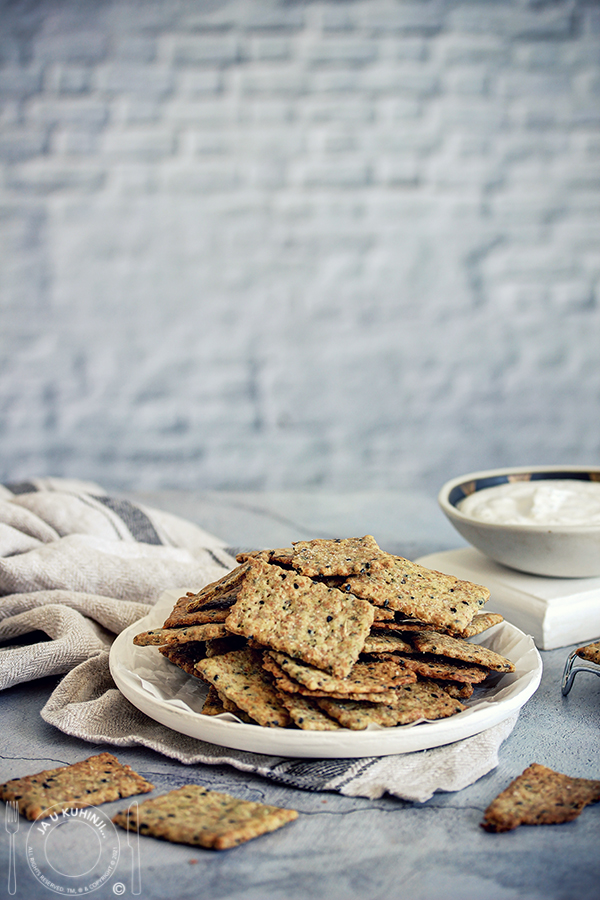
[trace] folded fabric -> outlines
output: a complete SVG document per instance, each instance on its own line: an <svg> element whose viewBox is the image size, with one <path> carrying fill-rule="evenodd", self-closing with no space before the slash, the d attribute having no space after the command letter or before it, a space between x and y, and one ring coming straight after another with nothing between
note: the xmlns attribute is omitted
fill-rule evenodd
<svg viewBox="0 0 600 900"><path fill-rule="evenodd" d="M186 764L229 765L241 771L251 772L293 787L315 791L336 791L346 795L379 798L386 792L405 800L425 802L437 791L455 792L473 783L498 765L498 749L517 723L517 714L481 733L449 745L407 754L355 759L290 759L229 749L174 732L134 708L116 688L109 672L108 654L106 650L65 677L41 711L44 720L70 735L97 743L103 742L122 747L139 745L152 749Z"/></svg>
<svg viewBox="0 0 600 900"><path fill-rule="evenodd" d="M111 496L95 483L45 477L0 488L0 689L51 675L65 675L41 711L43 719L63 732L86 741L121 746L142 745L186 764L225 764L303 789L337 791L351 796L379 797L386 791L404 799L424 802L437 790L456 791L477 780L497 765L499 747L515 725L517 715L481 734L440 748L390 757L349 760L292 760L227 749L176 733L144 715L116 689L107 664L113 636L144 616L165 589L198 590L236 565L234 554L223 542L192 523L166 513Z"/></svg>
<svg viewBox="0 0 600 900"><path fill-rule="evenodd" d="M38 479L0 488L0 641L7 642L27 634L39 634L35 643L19 642L19 646L5 646L0 655L0 688L51 675L64 674L109 646L115 634L147 613L147 609L167 588L195 589L215 579L235 565L234 555L228 553L224 543L192 523L166 513L107 495L99 484L57 479ZM39 640L40 631L50 640Z"/></svg>

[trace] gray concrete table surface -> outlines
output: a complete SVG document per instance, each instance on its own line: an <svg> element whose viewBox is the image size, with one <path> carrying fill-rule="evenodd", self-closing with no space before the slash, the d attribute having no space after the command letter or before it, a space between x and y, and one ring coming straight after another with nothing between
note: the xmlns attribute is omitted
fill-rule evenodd
<svg viewBox="0 0 600 900"><path fill-rule="evenodd" d="M284 828L229 851L215 852L140 837L141 897L151 900L165 897L210 900L380 900L598 900L600 896L600 804L589 806L570 824L534 827L523 826L507 834L488 834L478 827L487 804L533 761L574 776L600 779L600 679L588 674L579 674L568 697L562 698L560 687L563 665L572 647L542 653L544 672L540 688L521 712L513 732L501 747L499 766L477 782L457 793L439 793L422 805L387 796L374 800L298 790L223 766L185 766L150 750L89 744L65 735L45 723L38 713L58 679L47 679L15 687L1 694L0 781L83 759L106 749L150 780L160 792L192 782L245 798L298 809L300 818ZM128 498L187 517L235 547L283 546L298 539L373 534L384 549L413 558L426 553L464 545L438 509L434 498L410 492L369 492L348 494L302 493L165 492L127 493ZM22 819L15 838L17 898L39 898L53 894L32 875L27 862L27 834L31 824ZM122 831L120 860L111 878L93 893L97 899L132 894L131 854ZM0 896L7 892L9 836L0 829ZM103 805L108 816L127 806L128 800Z"/></svg>

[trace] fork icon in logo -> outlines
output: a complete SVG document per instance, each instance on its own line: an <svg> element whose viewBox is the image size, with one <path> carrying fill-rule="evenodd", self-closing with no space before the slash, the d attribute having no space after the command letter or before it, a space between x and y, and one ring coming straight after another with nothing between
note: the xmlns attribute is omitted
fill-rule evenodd
<svg viewBox="0 0 600 900"><path fill-rule="evenodd" d="M127 842L132 854L131 867L131 891L133 895L139 895L141 892L141 873L140 856L138 822L138 804L136 800L130 804L127 818L128 823L134 819L136 824L136 830L127 829Z"/></svg>
<svg viewBox="0 0 600 900"><path fill-rule="evenodd" d="M5 809L5 829L10 836L9 857L8 886L8 893L13 896L16 892L15 844L15 835L19 829L19 810L17 801L7 801Z"/></svg>

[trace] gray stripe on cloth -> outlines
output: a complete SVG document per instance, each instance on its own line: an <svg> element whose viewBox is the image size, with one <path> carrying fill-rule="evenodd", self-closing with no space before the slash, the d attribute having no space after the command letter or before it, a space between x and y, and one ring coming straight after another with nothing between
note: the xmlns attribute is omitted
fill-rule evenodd
<svg viewBox="0 0 600 900"><path fill-rule="evenodd" d="M375 757L360 759L327 759L315 761L291 760L278 763L270 769L269 777L278 782L311 791L332 790L340 791L344 786L363 774L379 760Z"/></svg>
<svg viewBox="0 0 600 900"><path fill-rule="evenodd" d="M129 501L108 496L101 496L95 495L94 499L102 503L120 517L129 530L136 541L147 544L162 545L162 541L148 516L138 507Z"/></svg>
<svg viewBox="0 0 600 900"><path fill-rule="evenodd" d="M2 485L15 495L28 493L37 492L38 488L30 482L24 481L25 482L11 483L5 483Z"/></svg>

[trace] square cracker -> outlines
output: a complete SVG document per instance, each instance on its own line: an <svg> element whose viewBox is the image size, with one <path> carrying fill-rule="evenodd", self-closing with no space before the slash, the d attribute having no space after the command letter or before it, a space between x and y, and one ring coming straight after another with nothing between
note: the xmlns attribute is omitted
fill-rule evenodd
<svg viewBox="0 0 600 900"><path fill-rule="evenodd" d="M294 551L291 565L302 574L311 577L339 576L344 577L351 574L368 573L385 554L371 535L367 535L361 538L356 538L325 540L321 539L293 542Z"/></svg>
<svg viewBox="0 0 600 900"><path fill-rule="evenodd" d="M176 628L159 628L140 633L133 638L133 644L140 646L174 644L183 644L189 642L196 642L225 637L228 633L223 623L206 623Z"/></svg>
<svg viewBox="0 0 600 900"><path fill-rule="evenodd" d="M378 725L384 727L390 727L412 723L422 719L433 720L454 715L466 708L459 700L453 698L434 682L419 682L396 689L397 697L394 703L371 703L355 701L342 701L331 699L318 699L318 704L328 715L335 719L344 727L354 730L364 730L370 725Z"/></svg>
<svg viewBox="0 0 600 900"><path fill-rule="evenodd" d="M411 634L411 642L416 649L423 653L427 653L485 667L491 670L506 673L515 671L515 666L510 660L489 649L455 637L429 630Z"/></svg>
<svg viewBox="0 0 600 900"><path fill-rule="evenodd" d="M114 823L125 829L173 842L219 850L229 849L254 838L277 829L299 817L296 811L238 799L226 794L208 790L198 785L188 785L142 803L135 809L119 812L113 819Z"/></svg>
<svg viewBox="0 0 600 900"><path fill-rule="evenodd" d="M502 792L495 798L485 811L482 826L485 830L492 832L503 832L511 830L522 824L538 825L545 824L555 824L570 821L577 817L586 805L600 800L600 781L571 777L554 771L534 762Z"/></svg>
<svg viewBox="0 0 600 900"><path fill-rule="evenodd" d="M339 678L321 670L304 664L281 653L275 651L265 655L272 658L288 677L298 682L310 690L332 693L377 693L416 680L411 672L408 672L403 664L394 659L387 659L383 661L363 661L356 663L347 677Z"/></svg>
<svg viewBox="0 0 600 900"><path fill-rule="evenodd" d="M462 632L469 626L474 616L487 601L490 593L487 588L429 569L400 557L388 556L378 560L377 567L368 574L349 575L342 587L356 596L365 598L376 604L401 612L405 615L424 622L437 628L447 629L453 633Z"/></svg>
<svg viewBox="0 0 600 900"><path fill-rule="evenodd" d="M303 730L322 731L332 731L339 730L342 726L323 711L318 705L316 701L302 695L281 692L279 696L282 702L287 708L294 723L299 728Z"/></svg>
<svg viewBox="0 0 600 900"><path fill-rule="evenodd" d="M254 559L248 563L249 571L242 585L236 602L225 624L230 632L241 635L342 677L347 676L357 659L372 625L374 614L371 604L327 585L314 582L306 576Z"/></svg>
<svg viewBox="0 0 600 900"><path fill-rule="evenodd" d="M268 673L262 667L262 655L259 651L244 649L201 660L195 666L200 675L259 724L268 727L285 727L290 721L288 713L279 700Z"/></svg>
<svg viewBox="0 0 600 900"><path fill-rule="evenodd" d="M0 786L0 799L6 802L17 801L20 813L30 820L46 817L59 810L84 808L115 800L152 791L154 786L128 766L120 763L112 754L105 752L72 765L46 770L31 776L11 780Z"/></svg>
<svg viewBox="0 0 600 900"><path fill-rule="evenodd" d="M423 678L456 681L461 683L474 684L483 682L489 676L489 669L476 665L471 665L458 661L450 660L442 657L410 656L397 655L407 668ZM388 655L384 657L390 659Z"/></svg>

